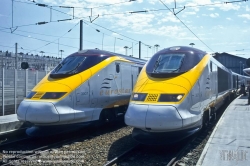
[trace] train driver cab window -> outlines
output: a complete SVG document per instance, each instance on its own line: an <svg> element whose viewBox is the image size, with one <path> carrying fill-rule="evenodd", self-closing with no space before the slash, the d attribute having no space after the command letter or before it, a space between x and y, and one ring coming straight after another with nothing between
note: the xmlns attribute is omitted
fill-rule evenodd
<svg viewBox="0 0 250 166"><path fill-rule="evenodd" d="M66 58L54 69L53 73L62 74L71 74L75 73L79 66L85 61L86 57L82 56L71 56Z"/></svg>
<svg viewBox="0 0 250 166"><path fill-rule="evenodd" d="M185 54L161 54L155 64L154 71L156 73L172 73L178 71L181 67Z"/></svg>
<svg viewBox="0 0 250 166"><path fill-rule="evenodd" d="M84 55L76 53L71 55L66 58L51 72L50 77L53 78L61 78L68 77L72 75L77 74L86 70L92 67L101 62L109 57L110 56L96 55Z"/></svg>
<svg viewBox="0 0 250 166"><path fill-rule="evenodd" d="M119 73L120 71L120 64L118 63L116 63L116 73Z"/></svg>

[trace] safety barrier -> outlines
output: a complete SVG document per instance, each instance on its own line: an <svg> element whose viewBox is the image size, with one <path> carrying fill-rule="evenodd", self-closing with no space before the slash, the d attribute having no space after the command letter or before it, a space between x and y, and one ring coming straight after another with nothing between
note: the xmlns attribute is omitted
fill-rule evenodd
<svg viewBox="0 0 250 166"><path fill-rule="evenodd" d="M49 72L47 71L28 70L12 69L6 69L2 68L0 74L0 116L15 114L20 103L30 92L35 85Z"/></svg>

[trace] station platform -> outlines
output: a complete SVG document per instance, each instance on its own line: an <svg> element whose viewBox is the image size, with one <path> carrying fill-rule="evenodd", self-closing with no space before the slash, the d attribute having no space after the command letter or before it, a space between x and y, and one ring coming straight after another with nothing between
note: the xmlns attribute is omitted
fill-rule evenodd
<svg viewBox="0 0 250 166"><path fill-rule="evenodd" d="M239 96L232 102L230 104L225 111L218 122L204 148L202 153L196 165L197 166L217 166L221 165L230 166L243 166L250 165L250 105L248 105L248 96Z"/></svg>
<svg viewBox="0 0 250 166"><path fill-rule="evenodd" d="M15 114L11 114L13 115L0 116L0 135L1 135L14 131L23 129L29 127L29 125L23 122L21 122L17 119L17 115Z"/></svg>

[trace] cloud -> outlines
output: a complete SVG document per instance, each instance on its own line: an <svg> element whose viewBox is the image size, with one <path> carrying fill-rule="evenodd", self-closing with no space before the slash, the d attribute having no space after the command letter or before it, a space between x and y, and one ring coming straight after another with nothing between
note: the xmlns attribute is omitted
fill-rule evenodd
<svg viewBox="0 0 250 166"><path fill-rule="evenodd" d="M197 6L197 4L195 3L191 3L193 2L190 3L190 2L184 5L190 7L188 8L195 11L196 12L200 11L199 7L191 7L193 6Z"/></svg>
<svg viewBox="0 0 250 166"><path fill-rule="evenodd" d="M223 29L225 28L221 25L217 25L215 26L211 29L215 29L215 30L219 29Z"/></svg>
<svg viewBox="0 0 250 166"><path fill-rule="evenodd" d="M216 9L214 8L208 8L208 10L212 11Z"/></svg>
<svg viewBox="0 0 250 166"><path fill-rule="evenodd" d="M158 1L159 0L148 0L148 3L151 4L155 5Z"/></svg>
<svg viewBox="0 0 250 166"><path fill-rule="evenodd" d="M184 12L182 15L183 19L184 18L190 15L194 15L198 14L195 12ZM197 15L197 16L198 16L199 15Z"/></svg>
<svg viewBox="0 0 250 166"><path fill-rule="evenodd" d="M250 7L249 9L248 4L246 7L246 11L250 11Z"/></svg>
<svg viewBox="0 0 250 166"><path fill-rule="evenodd" d="M214 18L219 17L219 14L217 13L212 13L211 15L210 13L210 17Z"/></svg>
<svg viewBox="0 0 250 166"><path fill-rule="evenodd" d="M121 16L115 15L113 19L112 20L108 20L110 21L116 24L113 24L119 27L122 27L124 29L128 28L129 29L136 30L134 31L139 31L145 28L148 28L153 26L154 25L150 24L154 19L155 18L154 14L143 14L137 13L139 14L132 14Z"/></svg>
<svg viewBox="0 0 250 166"><path fill-rule="evenodd" d="M198 4L201 5L208 4L212 3L211 0L193 0L193 2Z"/></svg>
<svg viewBox="0 0 250 166"><path fill-rule="evenodd" d="M180 26L162 26L158 28L143 29L145 30L142 31L138 33L142 33L149 34L160 36L164 36L171 37L175 38L184 37L187 35Z"/></svg>
<svg viewBox="0 0 250 166"><path fill-rule="evenodd" d="M216 42L218 43L213 43L210 45L219 46L229 44L226 42Z"/></svg>
<svg viewBox="0 0 250 166"><path fill-rule="evenodd" d="M245 18L250 20L250 14L241 14L243 15L238 15L238 17L240 17Z"/></svg>
<svg viewBox="0 0 250 166"><path fill-rule="evenodd" d="M112 4L116 3L125 2L122 0L101 0L103 1L97 0L85 0L89 5L89 3L100 4ZM136 1L140 3L143 1L141 0ZM74 0L76 1L78 0Z"/></svg>
<svg viewBox="0 0 250 166"><path fill-rule="evenodd" d="M197 13L195 12L185 12L186 15L195 15Z"/></svg>
<svg viewBox="0 0 250 166"><path fill-rule="evenodd" d="M224 4L218 4L214 6L216 6L222 10L224 11L235 10L239 10L240 9L240 5L239 5L235 3L228 3ZM221 3L221 1L216 1L213 3Z"/></svg>
<svg viewBox="0 0 250 166"><path fill-rule="evenodd" d="M172 0L162 0L163 2L164 3L170 5L168 4L173 4L174 1ZM187 0L179 0L175 3L179 4L185 2ZM159 0L156 0L156 2L159 2Z"/></svg>
<svg viewBox="0 0 250 166"><path fill-rule="evenodd" d="M175 22L175 23L180 21L170 12L168 12L164 17L164 14L162 19L158 19L160 20L156 23L158 24L161 24L167 22Z"/></svg>
<svg viewBox="0 0 250 166"><path fill-rule="evenodd" d="M232 20L232 19L228 17L229 18L225 18L228 20Z"/></svg>

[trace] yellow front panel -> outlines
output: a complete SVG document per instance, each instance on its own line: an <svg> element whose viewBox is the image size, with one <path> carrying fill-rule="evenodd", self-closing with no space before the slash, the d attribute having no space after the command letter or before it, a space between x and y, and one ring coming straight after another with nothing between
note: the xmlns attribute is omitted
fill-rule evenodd
<svg viewBox="0 0 250 166"><path fill-rule="evenodd" d="M158 98L159 98L160 94L185 94L183 98L180 101L180 102L185 98L197 81L202 73L204 69L209 61L210 55L206 55L196 66L189 71L185 73L175 77L165 78L153 78L147 75L146 70L146 66L142 69L141 73L138 78L138 80L134 88L134 93L147 93L148 95L145 100L144 102L150 103L155 102L157 102Z"/></svg>
<svg viewBox="0 0 250 166"><path fill-rule="evenodd" d="M108 65L113 62L118 60L123 61L125 60L115 56L113 57L111 57L92 67L78 74L73 75L69 77L63 78L54 79L49 77L49 75L50 73L45 76L32 90L32 91L39 92L39 95L38 93L34 95L32 99L38 99L40 98L42 93L44 94L46 92L65 92L69 93L76 89L78 87L87 80L93 75L94 75ZM64 97L66 96L68 95L64 95Z"/></svg>

